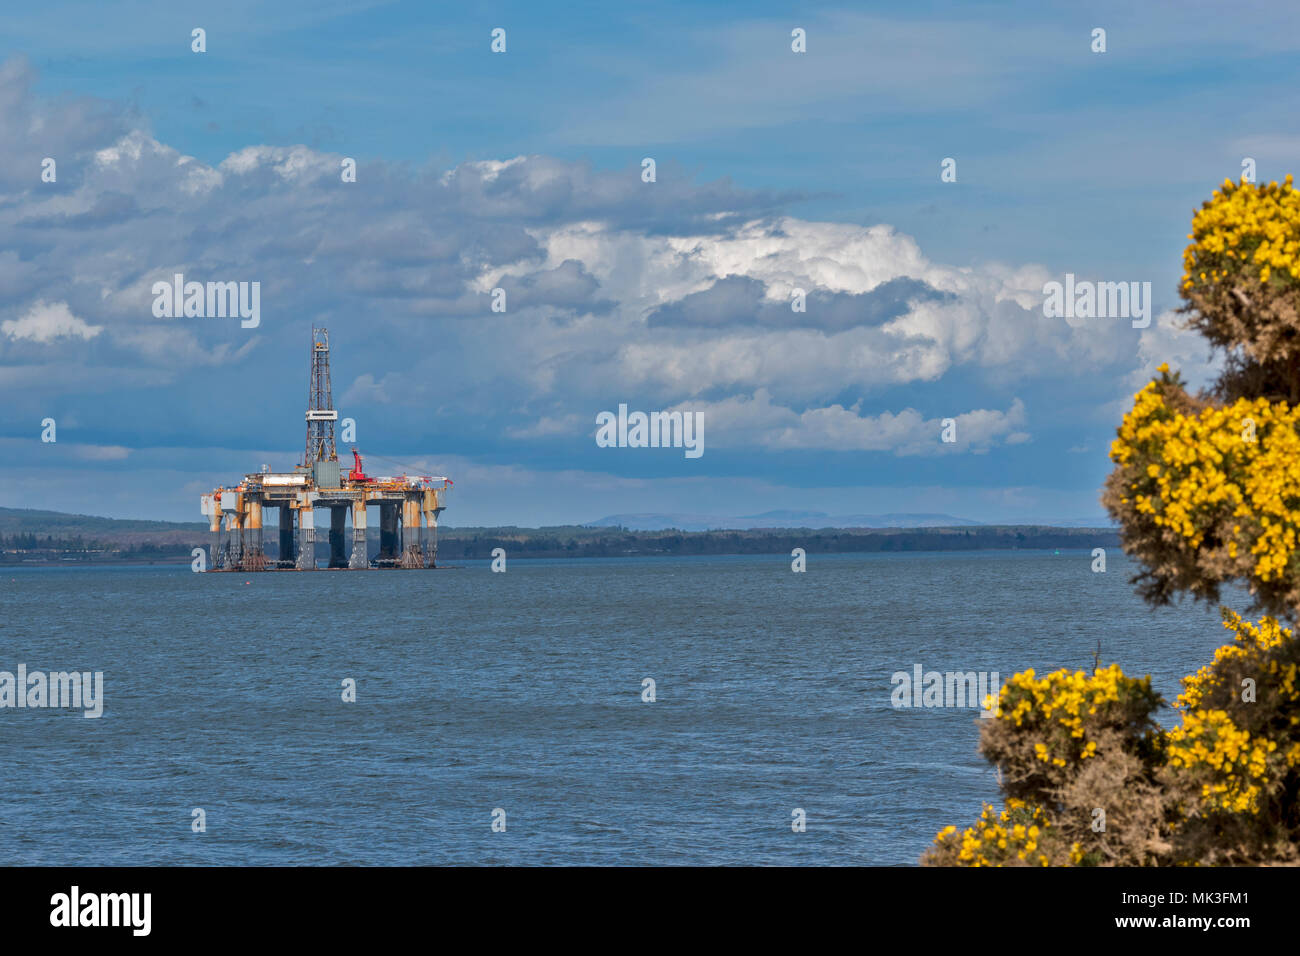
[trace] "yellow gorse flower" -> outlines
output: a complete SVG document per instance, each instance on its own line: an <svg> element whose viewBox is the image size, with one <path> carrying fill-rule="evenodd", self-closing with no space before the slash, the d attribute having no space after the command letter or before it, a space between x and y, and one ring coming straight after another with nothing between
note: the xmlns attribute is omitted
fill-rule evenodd
<svg viewBox="0 0 1300 956"><path fill-rule="evenodd" d="M1244 182L1237 184L1229 180L1193 215L1191 241L1184 253L1183 288L1225 280L1247 269L1257 269L1260 281L1268 282L1271 277L1300 282L1300 192L1293 188L1293 178L1289 173L1280 186L1276 181L1264 186Z"/></svg>
<svg viewBox="0 0 1300 956"><path fill-rule="evenodd" d="M1042 809L1038 807L1029 808L1023 801L1013 798L1008 800L1005 808L998 813L991 804L985 804L981 816L972 827L965 829L957 839L960 844L958 860L963 866L1000 866L1009 861L1020 861L1047 866L1047 857L1040 854L1036 859L1032 859L1049 824ZM957 833L957 827L949 825L936 835L936 844L943 844Z"/></svg>
<svg viewBox="0 0 1300 956"><path fill-rule="evenodd" d="M1276 741L1254 738L1246 731L1236 726L1226 712L1221 710L1202 710L1183 714L1183 725L1168 733L1168 761L1171 766L1204 771L1212 778L1203 783L1201 795L1211 809L1237 813L1258 813L1262 784L1268 778L1268 755L1278 748Z"/></svg>
<svg viewBox="0 0 1300 956"><path fill-rule="evenodd" d="M1255 673L1270 698L1292 715L1287 729L1293 737L1300 726L1300 669L1294 659L1293 630L1284 627L1273 617L1263 617L1258 623L1247 621L1234 611L1224 609L1224 626L1234 634L1234 643L1218 648L1213 662L1183 680L1184 690L1174 705L1182 712L1182 725L1167 734L1169 765L1190 770L1201 782L1201 796L1210 809L1227 812L1257 814L1261 810L1260 799L1267 788L1300 763L1300 745L1282 738L1283 751L1277 756L1280 741L1239 727L1224 709L1207 706L1208 701L1237 695L1241 691L1230 675Z"/></svg>
<svg viewBox="0 0 1300 956"><path fill-rule="evenodd" d="M1134 408L1125 416L1109 455L1119 466L1131 466L1125 495L1139 514L1182 537L1191 549L1200 549L1213 528L1228 558L1242 561L1241 573L1264 582L1276 581L1289 570L1300 546L1300 408L1261 399L1241 399L1223 408L1209 408L1195 415L1178 414L1167 406L1155 380L1136 394Z"/></svg>
<svg viewBox="0 0 1300 956"><path fill-rule="evenodd" d="M1011 677L1000 691L993 712L995 718L1008 721L1018 728L1030 725L1054 730L1061 741L1079 741L1069 748L1069 756L1085 759L1095 754L1097 743L1085 740L1085 719L1107 705L1120 702L1121 697L1132 692L1150 693L1150 677L1139 679L1126 677L1118 665L1113 664L1090 674L1077 670L1073 672L1063 669L1038 678L1032 668ZM1036 757L1041 761L1064 766L1065 754L1052 754L1048 742L1041 741L1034 744Z"/></svg>

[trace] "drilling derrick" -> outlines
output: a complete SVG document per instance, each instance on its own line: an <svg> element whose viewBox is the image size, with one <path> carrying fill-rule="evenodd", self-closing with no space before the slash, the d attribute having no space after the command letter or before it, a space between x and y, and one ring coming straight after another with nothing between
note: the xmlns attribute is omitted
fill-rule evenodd
<svg viewBox="0 0 1300 956"><path fill-rule="evenodd" d="M437 568L437 523L452 479L425 475L373 476L365 473L360 452L353 448L354 468L342 473L335 445L335 425L339 413L333 408L328 330L312 327L309 384L306 418L306 439L303 460L292 472L273 473L266 464L260 472L248 474L233 488L220 487L200 500L213 537L211 570L262 571L276 569L312 570L316 568L316 516L328 514L328 568ZM278 559L269 563L263 551L263 511L269 508L279 511ZM379 508L379 554L371 560L367 544L368 507ZM346 523L352 517L352 547L346 543Z"/></svg>
<svg viewBox="0 0 1300 956"><path fill-rule="evenodd" d="M329 358L330 347L327 329L313 327L310 360L310 371L308 401L306 416L307 435L303 466L311 470L317 461L337 461L335 441L335 424L338 412L333 408Z"/></svg>

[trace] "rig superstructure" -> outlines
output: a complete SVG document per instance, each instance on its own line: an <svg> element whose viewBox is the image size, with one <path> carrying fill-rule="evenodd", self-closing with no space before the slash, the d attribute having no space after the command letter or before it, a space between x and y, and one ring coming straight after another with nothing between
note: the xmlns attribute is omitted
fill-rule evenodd
<svg viewBox="0 0 1300 956"><path fill-rule="evenodd" d="M364 471L361 453L353 448L353 468L344 474L335 451L335 426L339 415L333 407L329 365L328 330L313 327L304 460L291 472L271 473L266 465L260 472L248 474L233 488L219 487L201 498L202 512L207 517L213 538L210 571L315 570L317 514L328 512L329 569L436 568L438 517L453 481L442 476L369 476ZM278 509L278 558L269 561L263 549L263 516L270 507ZM379 508L379 553L371 560L367 543L367 510L371 505ZM346 530L350 514L353 540L348 548Z"/></svg>

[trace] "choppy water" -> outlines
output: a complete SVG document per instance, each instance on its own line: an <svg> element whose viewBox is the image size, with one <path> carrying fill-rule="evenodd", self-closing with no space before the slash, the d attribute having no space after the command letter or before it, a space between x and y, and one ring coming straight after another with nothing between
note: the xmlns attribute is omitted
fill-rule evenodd
<svg viewBox="0 0 1300 956"><path fill-rule="evenodd" d="M451 863L586 864L912 864L945 823L968 824L997 792L992 771L975 753L979 720L974 709L892 709L890 676L920 663L928 670L999 671L1089 666L1099 639L1104 659L1152 676L1167 696L1226 639L1216 612L1203 606L1149 611L1130 591L1131 566L1112 550L1107 574L1093 574L1087 552L809 556L808 572L794 575L783 556L511 561L504 575L477 561L452 570L196 575L187 568L5 569L0 577L0 670L103 670L106 708L100 720L57 710L1 710L0 864L400 864ZM206 811L207 833L191 833L191 810ZM344 678L357 681L357 703L340 701ZM807 811L807 832L791 832L792 809ZM506 833L490 831L495 808L506 810ZM640 699L645 677L656 680L657 702Z"/></svg>

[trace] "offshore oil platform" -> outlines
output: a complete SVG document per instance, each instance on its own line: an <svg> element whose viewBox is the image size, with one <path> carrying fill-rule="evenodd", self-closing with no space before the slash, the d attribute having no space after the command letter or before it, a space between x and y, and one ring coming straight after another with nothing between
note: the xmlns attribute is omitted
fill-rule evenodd
<svg viewBox="0 0 1300 956"><path fill-rule="evenodd" d="M290 473L273 473L266 465L261 472L248 474L233 488L219 487L201 498L202 513L208 518L213 538L209 571L316 570L316 516L328 510L329 569L436 568L438 516L453 482L447 477L409 476L382 477L365 475L361 453L353 447L353 468L344 475L335 449L335 424L339 416L333 407L330 375L328 330L313 327L304 460ZM271 508L278 509L278 557L268 561L263 548L263 515ZM373 505L379 508L379 554L370 559L367 542L367 509ZM351 547L345 542L349 514L352 525Z"/></svg>

